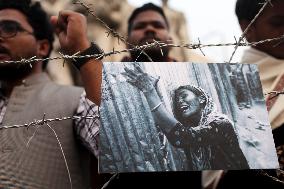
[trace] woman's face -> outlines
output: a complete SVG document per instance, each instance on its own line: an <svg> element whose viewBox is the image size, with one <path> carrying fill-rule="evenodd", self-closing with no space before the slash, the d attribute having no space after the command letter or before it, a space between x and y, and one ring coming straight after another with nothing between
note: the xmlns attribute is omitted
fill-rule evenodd
<svg viewBox="0 0 284 189"><path fill-rule="evenodd" d="M198 97L191 91L187 89L181 89L180 91L179 89L176 95L177 105L178 113L179 111L183 118L188 118L194 115L198 115L198 114L201 110L201 105Z"/></svg>

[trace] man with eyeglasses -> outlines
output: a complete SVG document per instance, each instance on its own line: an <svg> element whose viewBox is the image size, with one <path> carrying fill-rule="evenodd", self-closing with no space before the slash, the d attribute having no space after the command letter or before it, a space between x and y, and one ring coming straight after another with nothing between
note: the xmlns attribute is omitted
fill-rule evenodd
<svg viewBox="0 0 284 189"><path fill-rule="evenodd" d="M99 98L91 92L98 90L91 87L96 77L90 77L84 63L90 62L99 64L100 60L90 59L75 59L74 61L79 68L86 87L87 99L83 89L69 86L60 86L53 83L44 72L47 63L44 59L48 58L52 49L53 36L52 23L58 36L63 52L70 55L81 51L81 55L88 54L95 54L100 52L96 45L89 42L86 36L86 18L80 14L69 11L62 11L58 17L52 17L50 22L38 2L34 3L29 0L0 0L0 188L41 188L56 189L71 188L76 189L89 188L88 177L88 153L75 138L79 138L92 153L97 153L97 147L89 143L88 140L94 140L97 133L96 129L89 132L88 127L97 124L98 120L78 119L74 122L70 120L48 123L42 123L25 127L15 127L7 129L3 126L20 125L43 119L64 117L76 115L80 116L82 112L87 111L89 116L97 116L96 107L88 99L93 100ZM22 60L39 59L28 63Z"/></svg>
<svg viewBox="0 0 284 189"><path fill-rule="evenodd" d="M5 39L10 38L12 38L16 36L18 32L26 32L28 34L32 35L35 33L31 32L30 32L23 28L22 27L18 22L14 21L6 20L5 22L5 20L0 23L1 31L0 36Z"/></svg>

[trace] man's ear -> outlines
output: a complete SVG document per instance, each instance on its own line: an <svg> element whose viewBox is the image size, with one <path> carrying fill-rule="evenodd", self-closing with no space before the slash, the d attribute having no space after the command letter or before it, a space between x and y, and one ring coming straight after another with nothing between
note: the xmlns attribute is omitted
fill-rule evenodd
<svg viewBox="0 0 284 189"><path fill-rule="evenodd" d="M51 46L48 40L46 39L42 39L44 40L37 40L38 46L37 45L38 50L37 48L38 52L38 56L42 57L40 58L47 56L51 47Z"/></svg>
<svg viewBox="0 0 284 189"><path fill-rule="evenodd" d="M252 25L251 26L247 32L246 31L245 38L246 38L248 42L254 42L256 41L255 34L255 27L256 26ZM242 30L244 32L249 25L250 23L250 21L246 20L240 20L239 23Z"/></svg>

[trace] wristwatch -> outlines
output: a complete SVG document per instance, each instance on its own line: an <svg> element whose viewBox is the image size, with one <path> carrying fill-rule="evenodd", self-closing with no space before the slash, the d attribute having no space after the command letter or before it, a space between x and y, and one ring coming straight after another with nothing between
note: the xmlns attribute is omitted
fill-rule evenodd
<svg viewBox="0 0 284 189"><path fill-rule="evenodd" d="M104 57L103 56L99 56L105 52L96 44L97 43L91 42L91 46L78 54L77 56L95 55L99 55L96 57L97 56L90 57L78 58L74 58L74 60L72 61L75 67L76 67L79 71L81 67L91 59L99 57L98 59L100 60Z"/></svg>

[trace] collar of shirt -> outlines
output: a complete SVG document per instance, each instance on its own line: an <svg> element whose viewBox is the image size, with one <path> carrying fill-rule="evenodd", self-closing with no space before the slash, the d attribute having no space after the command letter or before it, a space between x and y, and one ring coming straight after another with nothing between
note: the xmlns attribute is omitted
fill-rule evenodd
<svg viewBox="0 0 284 189"><path fill-rule="evenodd" d="M9 99L9 98L4 95L4 90L6 83L2 81L0 81L0 125L2 122L3 118L5 114ZM46 73L38 73L40 74L35 74L30 76L23 80L22 80L21 84L28 86L29 85L35 85L42 82L42 81L46 81L49 80L49 79Z"/></svg>
<svg viewBox="0 0 284 189"><path fill-rule="evenodd" d="M24 85L28 86L31 85L36 85L36 84L44 82L50 80L46 73L44 72L40 73L34 74L26 78L21 81L20 85ZM0 98L3 97L5 97L4 93L5 85L7 85L6 83L0 80Z"/></svg>

